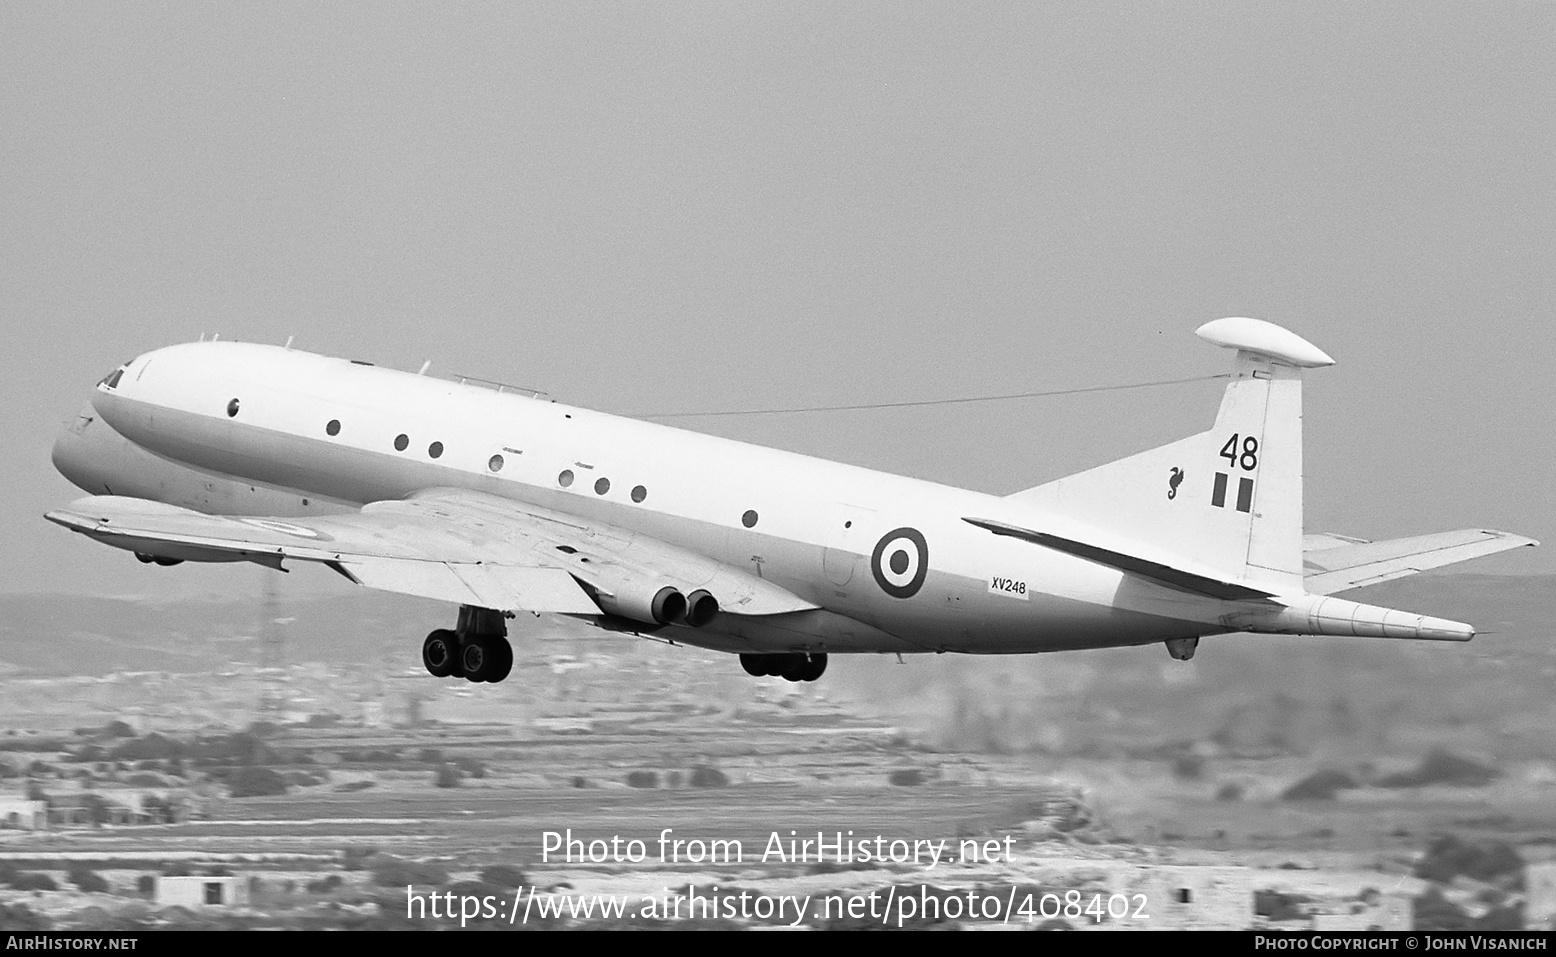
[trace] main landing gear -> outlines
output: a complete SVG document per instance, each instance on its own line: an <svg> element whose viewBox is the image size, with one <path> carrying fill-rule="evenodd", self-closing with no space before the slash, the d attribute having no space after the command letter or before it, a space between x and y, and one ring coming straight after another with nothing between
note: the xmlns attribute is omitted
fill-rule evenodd
<svg viewBox="0 0 1556 957"><path fill-rule="evenodd" d="M752 676L770 676L781 677L791 682L814 681L820 678L826 669L828 656L824 653L783 653L779 654L740 654L740 662L745 671Z"/></svg>
<svg viewBox="0 0 1556 957"><path fill-rule="evenodd" d="M441 629L431 632L424 641L422 656L424 666L434 677L462 677L471 682L500 682L508 676L513 663L513 652L507 639L504 615L500 612L461 605L456 630Z"/></svg>

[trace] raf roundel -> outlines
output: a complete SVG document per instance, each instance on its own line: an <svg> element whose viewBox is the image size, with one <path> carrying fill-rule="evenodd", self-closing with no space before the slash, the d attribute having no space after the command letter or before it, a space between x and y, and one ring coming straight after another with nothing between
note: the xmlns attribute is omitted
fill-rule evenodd
<svg viewBox="0 0 1556 957"><path fill-rule="evenodd" d="M889 595L899 598L910 598L920 590L928 573L928 552L927 543L922 533L912 527L901 527L885 534L875 547L871 560L871 571L878 585Z"/></svg>

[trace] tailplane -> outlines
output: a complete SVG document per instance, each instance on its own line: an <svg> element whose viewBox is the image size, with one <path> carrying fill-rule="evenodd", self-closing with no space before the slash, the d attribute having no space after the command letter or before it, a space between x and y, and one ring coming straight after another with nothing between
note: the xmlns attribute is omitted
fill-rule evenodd
<svg viewBox="0 0 1556 957"><path fill-rule="evenodd" d="M1253 318L1227 318L1204 324L1196 334L1211 343L1236 350L1234 367L1212 430L1009 496L1014 500L1051 510L1219 571L1232 580L1275 593L1303 593L1301 370L1333 365L1330 356L1287 329Z"/></svg>

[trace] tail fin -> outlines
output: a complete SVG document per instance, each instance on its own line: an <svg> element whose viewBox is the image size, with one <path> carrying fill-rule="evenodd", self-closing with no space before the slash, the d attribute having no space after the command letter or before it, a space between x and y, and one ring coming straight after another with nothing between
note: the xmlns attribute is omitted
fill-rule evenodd
<svg viewBox="0 0 1556 957"><path fill-rule="evenodd" d="M1296 334L1273 324L1249 318L1227 318L1204 324L1196 334L1211 343L1236 350L1235 365L1212 430L1009 496L1013 499L1051 510L1224 571L1230 578L1283 593L1303 593L1302 506L1301 369L1332 365L1334 360Z"/></svg>

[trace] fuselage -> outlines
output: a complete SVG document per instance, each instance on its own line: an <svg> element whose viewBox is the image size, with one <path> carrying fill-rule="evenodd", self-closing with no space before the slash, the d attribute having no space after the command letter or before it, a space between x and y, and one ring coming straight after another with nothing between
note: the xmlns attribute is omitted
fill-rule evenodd
<svg viewBox="0 0 1556 957"><path fill-rule="evenodd" d="M667 638L732 651L802 648L831 651L1019 653L1137 644L1226 632L1229 603L1175 589L1074 555L991 534L962 520L973 515L1029 527L1065 520L1015 500L592 411L504 390L264 345L204 341L144 353L98 385L89 410L61 436L53 457L61 473L86 491L146 498L215 514L293 516L340 512L433 487L467 488L581 516L631 535L651 536L770 580L820 607L822 611L763 617L723 614L707 629L674 628Z"/></svg>

